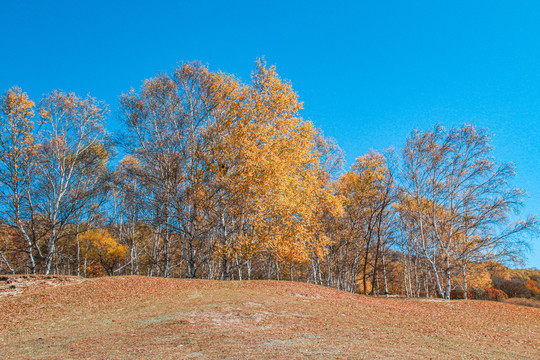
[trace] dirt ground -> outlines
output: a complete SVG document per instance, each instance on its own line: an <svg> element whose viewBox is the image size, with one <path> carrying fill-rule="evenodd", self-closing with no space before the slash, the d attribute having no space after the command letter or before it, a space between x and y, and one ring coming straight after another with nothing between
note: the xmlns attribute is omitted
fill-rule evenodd
<svg viewBox="0 0 540 360"><path fill-rule="evenodd" d="M461 359L540 359L540 309L487 301L440 301L366 297L303 283L268 281L227 281L184 280L140 277L115 277L81 281L69 281L56 283L24 290L22 294L0 298L0 358L5 359L252 359Z"/></svg>

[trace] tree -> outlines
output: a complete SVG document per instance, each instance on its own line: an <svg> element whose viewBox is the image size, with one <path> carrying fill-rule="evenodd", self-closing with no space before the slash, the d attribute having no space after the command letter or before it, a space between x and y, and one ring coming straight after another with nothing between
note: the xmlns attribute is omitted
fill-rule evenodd
<svg viewBox="0 0 540 360"><path fill-rule="evenodd" d="M69 235L64 231L84 212L87 219L103 198L104 184L107 174L106 164L109 152L104 137L104 130L101 123L107 108L93 98L81 99L74 95L55 91L42 100L37 110L39 114L38 128L34 126L35 104L19 89L15 88L8 91L2 99L3 127L0 132L0 183L2 190L4 221L10 226L17 229L19 235L26 243L30 272L42 271L46 274L50 273L56 251L56 245L60 237Z"/></svg>
<svg viewBox="0 0 540 360"><path fill-rule="evenodd" d="M211 127L217 120L231 115L228 109L234 102L228 98L235 97L238 86L236 80L221 73L212 73L205 67L196 63L182 65L174 71L173 76L163 75L145 81L140 93L133 91L122 96L121 107L124 113L123 117L130 131L125 136L124 146L128 152L140 165L134 173L140 182L146 205L146 220L154 225L156 242L163 240L163 275L169 276L172 234L180 241L184 264L189 277L196 277L199 265L209 259L208 253L204 254L208 247L202 242L209 237L210 225L207 221L210 201L216 195L207 189L212 175L209 166L213 164L208 157Z"/></svg>
<svg viewBox="0 0 540 360"><path fill-rule="evenodd" d="M268 258L306 261L314 247L324 247L324 238L315 234L315 212L320 202L331 201L332 193L323 184L316 143L320 140L311 123L302 120L298 115L301 105L290 84L281 80L273 67L269 68L260 60L256 65L250 86L243 84L233 77L219 72L210 72L206 67L196 63L181 65L172 76L164 75L145 81L140 93L134 91L124 95L121 102L125 120L130 130L125 138L127 150L140 166L135 173L147 200L148 221L157 232L156 241L163 240L164 270L168 268L172 239L179 241L188 276L195 277L199 268L204 265L210 278L218 272L221 279L229 279L233 270L239 270L257 254L265 254Z"/></svg>
<svg viewBox="0 0 540 360"><path fill-rule="evenodd" d="M18 88L12 88L5 93L1 100L2 117L0 127L0 182L2 193L2 200L3 220L10 226L17 229L26 244L26 252L28 256L30 273L36 273L36 261L34 255L35 250L39 251L35 237L28 226L27 210L30 205L28 199L35 163L34 156L36 149L33 131L34 127L35 103L29 99L28 95Z"/></svg>
<svg viewBox="0 0 540 360"><path fill-rule="evenodd" d="M451 278L456 267L460 266L465 277L467 265L472 261L484 261L490 259L508 259L516 254L520 244L512 241L514 237L537 227L537 221L532 216L524 221L512 224L508 223L511 212L520 208L524 193L520 190L511 188L509 183L514 174L512 164L497 164L492 157L487 135L484 130L477 131L474 127L468 125L448 131L438 125L433 132L412 132L403 150L402 183L404 206L410 208L408 219L415 222L422 256L431 266L439 296L449 300L451 289ZM446 282L443 290L442 278Z"/></svg>
<svg viewBox="0 0 540 360"><path fill-rule="evenodd" d="M115 268L125 257L128 250L127 246L119 243L106 229L91 229L81 235L81 241L84 245L83 255L85 260L84 263L84 272L87 273L87 268L91 269L92 275L100 275L103 273L94 267L95 264L99 264L105 271L107 275L112 276Z"/></svg>
<svg viewBox="0 0 540 360"><path fill-rule="evenodd" d="M388 215L388 209L392 199L393 177L387 166L384 156L375 152L371 152L365 156L358 158L353 165L351 170L341 177L337 185L339 194L343 197L344 201L345 216L343 220L346 234L341 245L337 247L334 251L345 251L352 256L347 258L350 268L349 281L351 290L356 291L356 277L358 271L362 270L362 291L368 294L368 265L372 263L372 291L374 291L373 285L376 277L379 258L384 241L383 231L386 223L385 219Z"/></svg>
<svg viewBox="0 0 540 360"><path fill-rule="evenodd" d="M31 195L34 208L43 218L47 238L44 273L49 274L56 250L56 243L68 224L84 209L92 209L103 197L108 177L107 167L108 151L102 122L107 110L105 105L90 97L82 99L73 94L55 91L42 100L39 107L43 126L38 138L39 144L37 156L35 186Z"/></svg>

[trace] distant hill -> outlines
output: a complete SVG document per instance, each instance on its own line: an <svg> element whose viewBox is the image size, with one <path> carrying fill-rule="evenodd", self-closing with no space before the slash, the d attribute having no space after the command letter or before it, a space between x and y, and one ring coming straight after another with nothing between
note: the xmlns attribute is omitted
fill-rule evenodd
<svg viewBox="0 0 540 360"><path fill-rule="evenodd" d="M108 277L82 281L62 281L63 286L37 287L22 294L0 298L0 359L54 359L77 358L100 359L176 359L180 358L235 359L278 359L305 358L321 359L392 358L407 359L430 358L473 358L540 359L540 309L487 301L445 301L430 299L415 299L367 297L304 283L272 281L224 281L186 280L140 277Z"/></svg>

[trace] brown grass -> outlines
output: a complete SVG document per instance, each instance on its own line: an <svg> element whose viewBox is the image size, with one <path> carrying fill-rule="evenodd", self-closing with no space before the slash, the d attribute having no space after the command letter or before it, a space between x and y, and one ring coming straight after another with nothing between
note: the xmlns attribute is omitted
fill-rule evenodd
<svg viewBox="0 0 540 360"><path fill-rule="evenodd" d="M93 359L167 359L190 358L213 359L291 359L302 358L325 359L393 358L408 359L430 358L503 359L540 359L540 309L486 301L443 301L376 298L360 296L322 287L301 283L266 281L227 282L136 277L101 278L67 286L60 286L0 299L0 359L48 359L82 358Z"/></svg>
<svg viewBox="0 0 540 360"><path fill-rule="evenodd" d="M505 302L511 304L525 306L537 308L540 308L540 301L538 300L527 298L510 298L504 301Z"/></svg>
<svg viewBox="0 0 540 360"><path fill-rule="evenodd" d="M0 297L14 296L29 292L35 291L42 288L53 287L75 283L79 283L86 280L82 278L72 276L42 275L0 275Z"/></svg>

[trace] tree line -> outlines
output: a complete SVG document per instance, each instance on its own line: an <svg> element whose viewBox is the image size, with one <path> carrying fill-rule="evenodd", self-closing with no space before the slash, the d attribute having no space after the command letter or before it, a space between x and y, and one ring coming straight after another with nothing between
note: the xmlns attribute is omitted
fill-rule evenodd
<svg viewBox="0 0 540 360"><path fill-rule="evenodd" d="M468 288L490 263L520 261L527 244L527 236L537 229L536 217L518 218L525 193L512 187L513 165L495 162L486 130L467 125L451 129L435 126L431 131L413 131L400 151L371 152L358 158L349 171L343 172L343 156L337 144L299 114L302 106L290 83L281 79L273 66L257 61L248 84L231 75L212 71L199 63L183 63L171 73L145 80L140 89L121 94L118 115L125 126L114 135L103 127L108 111L105 103L56 90L35 103L19 87L6 90L1 100L0 157L0 267L1 273L33 273L89 276L135 274L154 276L216 279L286 279L311 282L354 292L449 298L458 288L467 298Z"/></svg>

